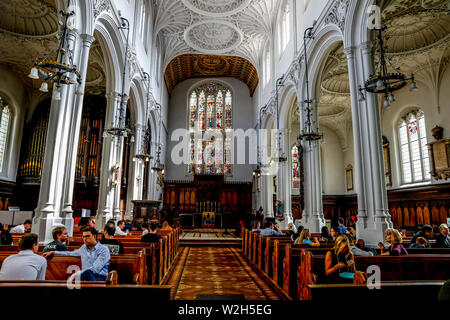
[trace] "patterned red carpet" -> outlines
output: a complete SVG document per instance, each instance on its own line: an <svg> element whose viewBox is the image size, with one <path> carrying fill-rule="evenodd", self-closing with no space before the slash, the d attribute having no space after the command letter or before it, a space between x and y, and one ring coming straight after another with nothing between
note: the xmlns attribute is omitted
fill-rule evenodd
<svg viewBox="0 0 450 320"><path fill-rule="evenodd" d="M170 280L168 281L167 285L173 285L172 299L191 300L195 300L199 296L209 295L213 300L216 296L219 300L222 295L229 295L238 297L243 296L247 300L279 300L278 296L251 268L240 255L240 249L211 247L191 248L185 247L182 252Z"/></svg>

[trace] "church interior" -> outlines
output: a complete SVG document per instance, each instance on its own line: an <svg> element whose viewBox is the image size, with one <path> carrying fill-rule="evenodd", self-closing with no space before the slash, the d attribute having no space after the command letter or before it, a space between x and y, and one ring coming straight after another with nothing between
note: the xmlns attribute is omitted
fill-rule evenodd
<svg viewBox="0 0 450 320"><path fill-rule="evenodd" d="M139 287L153 301L186 300L323 300L342 295L355 299L413 297L419 294L426 300L450 299L450 237L447 232L450 219L450 0L0 0L0 223L5 234L11 231L12 243L0 243L0 263L19 251L24 233L38 234L39 251L55 239L54 228L65 227L69 236L65 243L69 251L88 245L80 222L89 220L101 238L111 221L118 227L123 220L131 231L113 237L123 243L124 254L111 255L106 281L80 284L88 295L98 294L95 288L116 286L122 295L133 295ZM47 259L46 279L41 281L3 281L0 271L0 290L27 290L45 295L67 294L68 265L82 265L80 258L55 256ZM342 240L348 243L354 265L350 283L329 283L329 252L340 261L336 249ZM141 243L142 230L156 224L159 241ZM11 229L30 220L32 227L16 234ZM409 247L419 236L424 238L426 248ZM403 247L405 254L393 257L396 244ZM374 276L381 290L368 290ZM359 256L353 248L371 254ZM338 236L327 235L334 227ZM423 236L431 226L431 235Z"/></svg>

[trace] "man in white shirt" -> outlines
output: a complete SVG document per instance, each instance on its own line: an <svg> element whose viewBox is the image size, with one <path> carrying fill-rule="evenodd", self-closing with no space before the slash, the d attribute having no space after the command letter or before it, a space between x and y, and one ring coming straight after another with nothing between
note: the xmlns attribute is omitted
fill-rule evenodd
<svg viewBox="0 0 450 320"><path fill-rule="evenodd" d="M128 229L125 233L123 230L125 226L125 221L123 220L119 220L121 221L118 221L115 232L115 237L116 235L123 236L127 236L128 234Z"/></svg>
<svg viewBox="0 0 450 320"><path fill-rule="evenodd" d="M38 239L38 235L32 233L28 233L21 238L19 244L20 252L17 254L8 256L3 262L0 272L0 281L9 280L45 280L46 269L47 267L47 262L45 258L37 254L39 248Z"/></svg>
<svg viewBox="0 0 450 320"><path fill-rule="evenodd" d="M31 231L32 224L32 220L28 219L23 224L19 225L18 225L14 227L10 230L10 233L26 233Z"/></svg>

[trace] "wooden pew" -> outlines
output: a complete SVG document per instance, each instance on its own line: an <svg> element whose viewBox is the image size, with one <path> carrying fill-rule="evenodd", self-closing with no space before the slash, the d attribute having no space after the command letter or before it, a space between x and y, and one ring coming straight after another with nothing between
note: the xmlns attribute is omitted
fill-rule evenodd
<svg viewBox="0 0 450 320"><path fill-rule="evenodd" d="M304 245L294 245L286 244L280 254L283 258L282 277L282 284L280 284L284 292L294 299L297 299L297 271L300 264L300 255L303 249L315 254L325 255L330 249L329 247L308 247Z"/></svg>
<svg viewBox="0 0 450 320"><path fill-rule="evenodd" d="M381 289L371 289L365 284L331 284L307 285L310 291L314 300L321 301L353 301L351 302L359 301L367 303L367 301L375 302L376 301L398 301L399 297L405 301L415 301L419 296L421 303L437 301L437 297L440 289L445 282L441 280L432 280L430 281L387 281L379 283Z"/></svg>
<svg viewBox="0 0 450 320"><path fill-rule="evenodd" d="M273 268L272 260L274 245L274 241L277 240L289 240L289 238L285 236L270 236L268 237L263 237L263 239L266 242L264 250L264 268L263 270L266 275L270 278L272 277L272 266Z"/></svg>
<svg viewBox="0 0 450 320"><path fill-rule="evenodd" d="M109 270L116 270L119 278L119 283L124 283L147 284L146 250L144 249L133 255L121 255L111 256ZM70 276L67 272L69 266L76 265L81 269L81 258L68 256L54 256L47 259L46 280L65 280ZM12 254L16 254L18 252L10 252L4 251L0 253L0 267L5 258Z"/></svg>
<svg viewBox="0 0 450 320"><path fill-rule="evenodd" d="M420 255L391 256L355 257L356 269L365 272L369 266L376 265L380 267L381 273L381 281L409 281L413 280L419 282L431 280L446 280L450 278L450 255L418 254ZM324 255L314 255L310 252L306 251L302 251L300 265L298 269L298 295L301 300L310 300L313 298L310 286L308 285L323 284L327 282L324 271Z"/></svg>
<svg viewBox="0 0 450 320"><path fill-rule="evenodd" d="M88 301L97 301L100 296L102 300L113 301L119 297L121 303L144 305L148 304L148 301L155 302L160 306L168 305L170 298L170 294L171 286L137 285L122 284L110 286L104 283L95 283L81 282L79 289L70 289L65 281L4 281L0 282L0 293L4 303L14 299L17 303L17 297L23 296L24 292L34 298L28 302L31 306L35 305L41 307L50 301L57 307L59 305L66 306L69 300L72 305L84 304Z"/></svg>

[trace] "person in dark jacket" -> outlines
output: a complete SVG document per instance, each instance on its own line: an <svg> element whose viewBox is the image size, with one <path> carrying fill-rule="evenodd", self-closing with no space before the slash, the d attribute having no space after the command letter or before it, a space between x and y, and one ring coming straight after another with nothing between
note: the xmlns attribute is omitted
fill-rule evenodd
<svg viewBox="0 0 450 320"><path fill-rule="evenodd" d="M142 236L141 241L142 242L158 242L161 237L161 236L156 233L157 227L159 226L155 223L153 221L150 225L150 229L148 233Z"/></svg>
<svg viewBox="0 0 450 320"><path fill-rule="evenodd" d="M441 224L439 228L440 232L436 237L436 247L439 248L450 248L450 242L449 227L445 224Z"/></svg>
<svg viewBox="0 0 450 320"><path fill-rule="evenodd" d="M13 243L13 239L9 231L9 227L7 224L3 225L0 222L0 231L1 229L0 238L0 245L12 245Z"/></svg>
<svg viewBox="0 0 450 320"><path fill-rule="evenodd" d="M411 240L410 244L412 244L416 243L418 237L422 237L426 239L427 241L427 248L429 248L429 241L432 236L433 232L433 228L429 225L424 225L420 231L415 234Z"/></svg>

